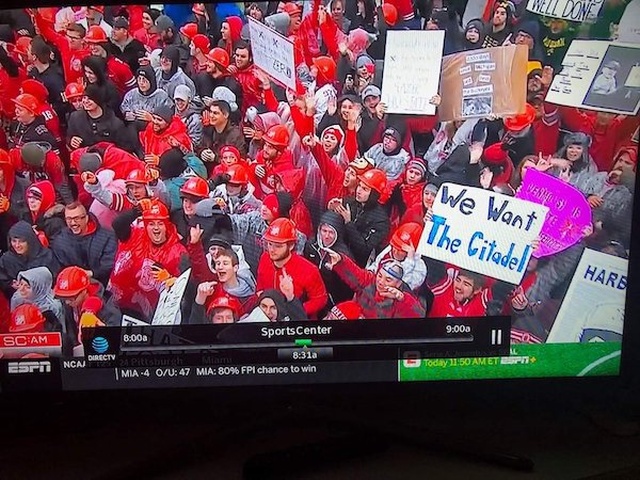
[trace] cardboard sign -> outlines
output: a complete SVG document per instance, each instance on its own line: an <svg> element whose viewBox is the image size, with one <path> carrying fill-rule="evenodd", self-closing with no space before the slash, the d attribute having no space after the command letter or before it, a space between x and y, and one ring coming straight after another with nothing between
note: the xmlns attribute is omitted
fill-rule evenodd
<svg viewBox="0 0 640 480"><path fill-rule="evenodd" d="M557 18L569 21L582 23L583 22L593 23L597 18L605 0L528 0L527 6L527 10L536 14L543 16Z"/></svg>
<svg viewBox="0 0 640 480"><path fill-rule="evenodd" d="M294 46L291 41L263 24L249 17L249 23L251 43L251 47L254 63L274 80L285 86L295 90L296 86L296 73L294 55Z"/></svg>
<svg viewBox="0 0 640 480"><path fill-rule="evenodd" d="M511 46L488 48L458 53L444 57L442 62L441 101L438 111L439 118L443 121L447 121L486 117L491 114L502 116L513 115L525 112L527 86L526 85L528 52L526 46Z"/></svg>
<svg viewBox="0 0 640 480"><path fill-rule="evenodd" d="M629 115L636 115L640 107L640 45L625 45L604 41L574 40L569 47L562 63L562 69L554 78L546 97L546 101L556 104L613 113Z"/></svg>
<svg viewBox="0 0 640 480"><path fill-rule="evenodd" d="M592 223L591 207L581 192L571 185L546 173L541 172L533 168L529 168L526 172L524 179L515 197L549 207L549 212L540 233L540 245L533 256L538 258L551 255L564 250L580 241L584 236L582 232Z"/></svg>
<svg viewBox="0 0 640 480"><path fill-rule="evenodd" d="M445 183L440 187L434 201L432 221L426 223L417 250L421 255L455 265L460 268L482 274L514 284L520 284L533 250L531 243L540 233L548 211L547 207L487 190L450 183Z"/></svg>
<svg viewBox="0 0 640 480"><path fill-rule="evenodd" d="M181 323L181 302L189 280L191 269L188 269L181 275L177 279L172 287L162 292L151 324L154 325L175 325Z"/></svg>
<svg viewBox="0 0 640 480"><path fill-rule="evenodd" d="M585 249L551 330L546 343L563 343L613 341L622 341L628 268L628 260L589 249Z"/></svg>
<svg viewBox="0 0 640 480"><path fill-rule="evenodd" d="M387 36L382 83L382 92L381 101L386 104L388 113L430 115L435 115L435 106L430 103L431 98L438 93L445 31L429 31L401 30L403 31L389 31Z"/></svg>

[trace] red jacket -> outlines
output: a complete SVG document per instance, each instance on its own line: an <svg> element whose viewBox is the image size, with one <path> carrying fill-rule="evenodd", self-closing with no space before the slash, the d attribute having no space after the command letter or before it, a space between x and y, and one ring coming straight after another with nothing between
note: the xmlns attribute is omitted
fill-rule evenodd
<svg viewBox="0 0 640 480"><path fill-rule="evenodd" d="M490 289L485 288L463 304L457 302L454 298L454 275L448 275L442 282L431 288L434 298L433 304L428 316L432 318L458 317L486 316L487 303L491 300L491 293Z"/></svg>
<svg viewBox="0 0 640 480"><path fill-rule="evenodd" d="M171 276L177 277L188 268L189 261L186 249L180 242L174 225L166 220L168 240L162 245L156 246L151 243L143 226L133 227L131 237L125 242L119 242L113 271L111 275L108 288L113 294L119 306L124 309L129 309L142 313L150 321L160 298L160 293L165 289L164 284L155 279L150 268L154 265L158 265L167 270Z"/></svg>
<svg viewBox="0 0 640 480"><path fill-rule="evenodd" d="M248 68L238 71L234 76L240 85L243 93L242 108L244 112L250 107L256 107L262 103L262 86L255 74L255 66L251 64Z"/></svg>
<svg viewBox="0 0 640 480"><path fill-rule="evenodd" d="M134 155L107 142L100 142L92 146L80 148L72 151L70 157L71 172L80 172L79 164L81 156L89 150L94 151L99 150L103 151L102 155L102 163L99 170L106 169L112 170L115 174L114 179L126 179L127 175L133 170L137 168L145 169L145 164ZM79 175L73 175L72 177L78 189L78 199L85 205L90 204L93 200L91 196L84 190L84 184L81 180ZM113 199L115 204L112 209L117 211L124 210L128 205L131 209L132 204L126 200L126 195L122 201ZM121 203L123 208L117 208Z"/></svg>
<svg viewBox="0 0 640 480"><path fill-rule="evenodd" d="M15 103L12 101L19 95L22 82L28 78L25 70L19 67L19 73L17 77L11 77L4 68L0 68L0 113L9 120L14 118L15 114Z"/></svg>
<svg viewBox="0 0 640 480"><path fill-rule="evenodd" d="M89 49L75 50L71 50L68 40L65 35L55 31L54 24L42 18L40 14L36 13L34 19L41 36L48 42L57 47L60 53L61 61L63 69L64 78L67 83L76 82L81 82L83 77L83 68L81 63L83 59L90 55Z"/></svg>
<svg viewBox="0 0 640 480"><path fill-rule="evenodd" d="M153 132L153 124L149 123L145 129L139 134L142 147L145 154L154 154L159 156L173 147L169 143L169 138L172 137L181 145L190 151L193 149L191 139L188 134L186 126L179 117L174 116L171 122L165 130L159 133Z"/></svg>
<svg viewBox="0 0 640 480"><path fill-rule="evenodd" d="M540 118L535 120L533 124L535 143L535 152L544 154L542 156L554 155L558 149L560 121L559 109L556 105L544 103L544 115Z"/></svg>
<svg viewBox="0 0 640 480"><path fill-rule="evenodd" d="M319 270L315 265L296 253L292 253L291 257L287 262L283 269L277 268L268 256L268 253L263 253L258 264L257 275L257 292L269 289L274 289L279 290L280 278L284 271L292 277L293 281L295 297L301 300L306 313L310 319L314 319L322 308L327 304L328 296Z"/></svg>
<svg viewBox="0 0 640 480"><path fill-rule="evenodd" d="M250 165L253 176L252 183L255 187L254 195L259 199L263 198L274 191L272 186L268 185L267 183L272 175L294 169L293 157L290 149L286 149L278 155L274 161L265 161L262 149L257 155L254 163ZM261 179L254 173L258 165L265 167L266 175Z"/></svg>
<svg viewBox="0 0 640 480"><path fill-rule="evenodd" d="M49 103L44 103L41 107L39 113L43 118L45 122L45 125L50 132L51 132L61 146L63 144L62 139L62 134L60 122L58 115Z"/></svg>
<svg viewBox="0 0 640 480"><path fill-rule="evenodd" d="M19 148L12 148L9 153L16 171L28 175L31 182L42 180L50 180L54 185L58 185L66 181L65 176L63 163L59 156L52 150L48 151L45 156L45 162L42 169L37 169L23 162Z"/></svg>
<svg viewBox="0 0 640 480"><path fill-rule="evenodd" d="M305 171L301 167L296 169L288 170L279 174L282 184L286 191L292 195L293 199L293 203L290 210L289 218L296 223L296 228L308 238L313 237L314 231L310 213L302 198L305 182Z"/></svg>
<svg viewBox="0 0 640 480"><path fill-rule="evenodd" d="M331 159L321 145L318 142L311 150L311 152L318 165L323 178L327 187L327 198L330 200L334 198L342 198L349 194L348 193L343 186L345 175L344 170L336 163Z"/></svg>
<svg viewBox="0 0 640 480"><path fill-rule="evenodd" d="M400 220L400 224L404 224L410 222L414 222L424 226L424 217L425 213L424 208L425 208L422 203L422 198L420 201L413 204L409 206Z"/></svg>
<svg viewBox="0 0 640 480"><path fill-rule="evenodd" d="M616 151L618 145L623 139L623 130L619 128L627 118L621 115L614 118L609 124L601 125L596 124L596 120L597 112L591 111L582 111L576 108L560 106L559 109L563 126L569 130L575 132L582 132L591 136L592 142L589 152L598 167L599 171L608 171L613 157Z"/></svg>
<svg viewBox="0 0 640 480"><path fill-rule="evenodd" d="M354 300L361 306L363 317L367 319L418 318L424 318L425 313L424 309L416 298L408 292L404 291L404 296L402 300L396 300L383 297L378 294L375 283L376 273L358 267L352 259L344 255L342 259L333 269L345 283L355 292Z"/></svg>
<svg viewBox="0 0 640 480"><path fill-rule="evenodd" d="M136 86L136 81L130 68L125 62L111 55L109 55L107 59L107 70L108 78L113 82L121 96L122 97L127 92Z"/></svg>
<svg viewBox="0 0 640 480"><path fill-rule="evenodd" d="M151 52L154 50L162 47L161 42L161 36L157 33L149 33L145 28L139 28L133 32L133 37L142 43L146 47L147 52Z"/></svg>

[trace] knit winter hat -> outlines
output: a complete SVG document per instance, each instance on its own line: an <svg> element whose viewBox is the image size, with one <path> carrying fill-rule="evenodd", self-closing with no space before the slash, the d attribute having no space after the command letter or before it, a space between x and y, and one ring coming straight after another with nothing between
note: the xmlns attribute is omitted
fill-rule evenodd
<svg viewBox="0 0 640 480"><path fill-rule="evenodd" d="M539 25L537 20L530 20L521 22L517 29L518 32L522 32L530 36L537 42L539 35Z"/></svg>
<svg viewBox="0 0 640 480"><path fill-rule="evenodd" d="M80 156L79 165L79 169L81 173L87 171L95 173L100 167L102 163L102 159L98 153L85 152Z"/></svg>
<svg viewBox="0 0 640 480"><path fill-rule="evenodd" d="M420 171L422 179L425 179L427 175L427 169L425 164L423 160L419 158L415 157L409 161L406 166L406 170L413 168L419 171Z"/></svg>
<svg viewBox="0 0 640 480"><path fill-rule="evenodd" d="M85 96L94 102L101 107L105 104L104 95L102 89L97 85L93 84L88 84L85 90Z"/></svg>
<svg viewBox="0 0 640 480"><path fill-rule="evenodd" d="M333 135L337 140L339 146L343 144L344 138L344 132L339 125L332 125L327 127L323 130L321 135L321 139L325 137L325 135Z"/></svg>
<svg viewBox="0 0 640 480"><path fill-rule="evenodd" d="M423 193L428 192L430 192L436 195L439 189L439 188L436 184L432 183L427 183L423 189Z"/></svg>
<svg viewBox="0 0 640 480"><path fill-rule="evenodd" d="M175 87L173 98L175 100L180 99L186 102L190 101L191 99L191 91L190 89L187 85L181 84Z"/></svg>
<svg viewBox="0 0 640 480"><path fill-rule="evenodd" d="M163 153L160 157L158 166L160 171L160 177L163 179L167 179L179 177L183 173L187 166L183 153L177 148L171 148Z"/></svg>
<svg viewBox="0 0 640 480"><path fill-rule="evenodd" d="M576 145L580 145L588 149L591 145L591 137L583 132L575 132L565 136L563 142L565 146Z"/></svg>
<svg viewBox="0 0 640 480"><path fill-rule="evenodd" d="M219 149L220 159L226 153L232 153L239 162L242 158L238 148L233 145L226 145Z"/></svg>
<svg viewBox="0 0 640 480"><path fill-rule="evenodd" d="M163 119L167 123L171 123L173 118L174 114L173 108L166 104L161 104L156 107L153 112L153 115L157 116Z"/></svg>
<svg viewBox="0 0 640 480"><path fill-rule="evenodd" d="M477 18L473 19L470 19L465 28L465 33L472 29L475 29L478 33L482 33L484 30L484 24L482 20Z"/></svg>
<svg viewBox="0 0 640 480"><path fill-rule="evenodd" d="M373 168L373 164L365 158L357 158L348 164L348 167L351 167L355 171L357 175L362 175L367 171Z"/></svg>
<svg viewBox="0 0 640 480"><path fill-rule="evenodd" d="M386 136L390 136L396 141L399 146L402 144L402 138L400 132L394 127L391 126L386 128L383 134L383 138Z"/></svg>
<svg viewBox="0 0 640 480"><path fill-rule="evenodd" d="M219 86L214 89L211 97L217 100L228 102L231 112L234 112L238 110L238 107L236 95L228 88L223 86Z"/></svg>
<svg viewBox="0 0 640 480"><path fill-rule="evenodd" d="M363 314L362 309L359 303L353 300L342 302L335 306L331 309L330 314L334 319L339 320L356 320L362 318Z"/></svg>
<svg viewBox="0 0 640 480"><path fill-rule="evenodd" d="M43 146L43 144L36 142L27 142L21 149L21 157L24 162L28 165L36 167L42 167L44 164L46 153L50 148L48 149Z"/></svg>

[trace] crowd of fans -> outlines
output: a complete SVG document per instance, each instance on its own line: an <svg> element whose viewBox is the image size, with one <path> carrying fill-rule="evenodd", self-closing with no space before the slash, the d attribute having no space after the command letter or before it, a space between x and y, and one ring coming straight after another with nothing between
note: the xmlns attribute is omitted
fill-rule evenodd
<svg viewBox="0 0 640 480"><path fill-rule="evenodd" d="M123 313L150 323L162 292L190 267L192 273L182 301L182 323L217 323L263 321L513 315L513 341L541 343L545 340L584 247L626 257L629 248L632 204L636 170L638 118L554 105L545 101L546 92L573 37L606 39L628 2L607 0L598 22L583 26L526 12L526 2L452 2L436 9L431 1L317 0L312 1L165 5L164 12L142 5L22 9L0 11L0 106L4 127L0 133L0 299L0 332L61 331L67 353L78 344L82 326L120 324ZM531 259L521 285L511 285L419 255L415 250L441 183L453 182L514 196L528 168L542 170L580 189L592 208L593 223L579 243L553 256ZM388 30L445 29L445 54L514 43L528 45L527 109L522 115L443 122L436 116L390 115L380 97L386 35ZM267 25L293 41L297 81L295 90L279 86L253 64L248 16Z"/></svg>

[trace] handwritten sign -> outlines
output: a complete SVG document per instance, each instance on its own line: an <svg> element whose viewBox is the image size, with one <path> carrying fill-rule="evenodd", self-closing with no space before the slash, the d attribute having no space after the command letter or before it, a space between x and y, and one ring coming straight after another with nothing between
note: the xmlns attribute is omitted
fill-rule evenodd
<svg viewBox="0 0 640 480"><path fill-rule="evenodd" d="M543 16L557 18L580 23L584 22L593 23L598 16L601 9L604 4L604 0L528 0L527 6L527 10L536 14Z"/></svg>
<svg viewBox="0 0 640 480"><path fill-rule="evenodd" d="M382 93L381 100L386 104L388 113L435 115L435 106L430 103L431 98L438 93L440 78L440 69L444 40L444 31L425 31L403 30L401 31L389 31L387 36L382 84Z"/></svg>
<svg viewBox="0 0 640 480"><path fill-rule="evenodd" d="M294 46L291 41L263 24L249 17L249 24L252 53L255 65L265 72L273 79L283 85L295 90L296 86L296 73L294 55Z"/></svg>
<svg viewBox="0 0 640 480"><path fill-rule="evenodd" d="M574 40L570 45L562 62L562 69L554 78L546 97L546 101L556 104L613 113L629 115L636 115L640 107L640 82L638 78L640 74L640 45L626 45L605 41Z"/></svg>
<svg viewBox="0 0 640 480"><path fill-rule="evenodd" d="M547 339L547 343L567 343L605 341L621 341L623 330L628 269L628 260L585 248Z"/></svg>
<svg viewBox="0 0 640 480"><path fill-rule="evenodd" d="M520 284L533 250L531 243L540 233L548 211L547 207L487 190L450 183L445 183L439 189L434 202L432 221L426 223L417 250L421 255L453 264L460 268L482 274L514 284Z"/></svg>
<svg viewBox="0 0 640 480"><path fill-rule="evenodd" d="M149 324L148 323L143 321L127 315L123 315L122 317L121 324L122 327L141 326L149 326Z"/></svg>
<svg viewBox="0 0 640 480"><path fill-rule="evenodd" d="M479 118L491 114L502 116L524 113L526 101L526 76L528 54L525 46L510 46L480 49L469 52L462 52L444 57L442 61L441 103L438 109L439 118L443 121L460 120L470 118Z"/></svg>
<svg viewBox="0 0 640 480"><path fill-rule="evenodd" d="M172 287L162 292L159 299L158 305L155 311L151 325L175 325L181 323L181 302L189 280L191 269L188 269L181 275L177 279Z"/></svg>
<svg viewBox="0 0 640 480"><path fill-rule="evenodd" d="M549 207L549 212L540 234L540 245L534 256L539 257L549 256L564 250L580 241L583 237L583 230L592 223L591 209L583 194L571 185L548 174L529 167L526 173L520 189L515 197Z"/></svg>

